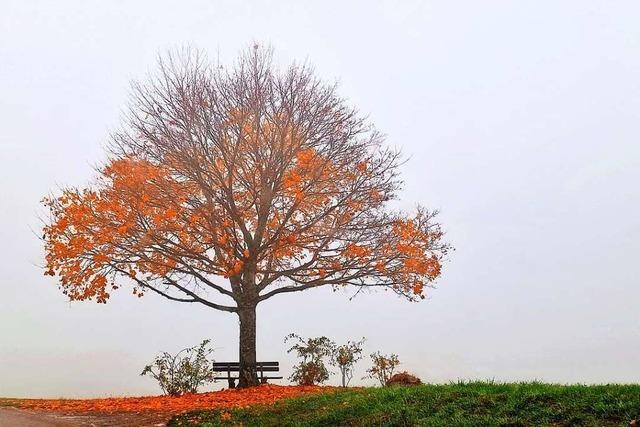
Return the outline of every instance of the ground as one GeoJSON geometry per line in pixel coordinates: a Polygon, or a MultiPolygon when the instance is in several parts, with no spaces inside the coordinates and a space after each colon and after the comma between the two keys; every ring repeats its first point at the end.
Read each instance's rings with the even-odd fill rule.
{"type": "Polygon", "coordinates": [[[443,385],[399,386],[380,388],[352,388],[279,386],[267,385],[245,390],[228,390],[175,397],[140,397],[76,400],[0,399],[0,427],[39,427],[118,426],[160,426],[168,422],[170,427],[203,426],[348,426],[532,426],[640,426],[640,385],[567,386],[538,383],[504,384],[476,382],[443,385]]]}
{"type": "Polygon", "coordinates": [[[94,412],[76,413],[69,413],[50,411],[20,409],[11,407],[0,407],[0,427],[7,427],[108,427],[127,427],[131,426],[146,427],[164,426],[172,414],[164,413],[99,413],[94,412]]]}
{"type": "Polygon", "coordinates": [[[192,394],[178,397],[158,396],[93,399],[0,399],[0,427],[25,426],[37,427],[116,426],[163,426],[174,415],[197,409],[232,408],[260,404],[272,404],[280,399],[331,390],[331,387],[310,387],[263,385],[252,389],[240,390],[225,390],[216,392],[192,394]]]}

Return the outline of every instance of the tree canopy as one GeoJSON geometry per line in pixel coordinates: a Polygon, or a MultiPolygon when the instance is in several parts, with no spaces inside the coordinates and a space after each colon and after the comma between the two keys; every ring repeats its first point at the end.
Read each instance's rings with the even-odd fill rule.
{"type": "Polygon", "coordinates": [[[97,182],[86,188],[66,188],[60,196],[44,199],[51,212],[51,221],[45,227],[47,274],[58,275],[63,292],[73,300],[95,299],[103,304],[118,286],[117,277],[129,278],[136,296],[151,290],[173,300],[200,303],[230,312],[237,308],[216,302],[211,292],[235,299],[250,287],[260,301],[274,295],[327,285],[385,287],[409,299],[422,298],[425,287],[439,277],[442,259],[448,248],[434,213],[420,207],[412,217],[385,209],[388,201],[397,197],[399,152],[383,147],[383,137],[337,95],[334,86],[321,83],[307,66],[292,66],[281,74],[274,69],[269,50],[255,49],[244,53],[232,71],[210,67],[197,51],[161,59],[160,72],[144,84],[134,84],[132,102],[123,132],[113,135],[107,164],[98,170],[97,182]]]}

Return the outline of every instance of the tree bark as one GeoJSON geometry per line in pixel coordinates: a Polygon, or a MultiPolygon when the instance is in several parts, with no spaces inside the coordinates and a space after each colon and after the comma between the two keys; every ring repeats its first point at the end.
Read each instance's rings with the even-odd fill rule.
{"type": "Polygon", "coordinates": [[[239,348],[239,381],[238,388],[244,388],[259,385],[256,366],[256,304],[240,306],[238,312],[240,323],[239,348]]]}

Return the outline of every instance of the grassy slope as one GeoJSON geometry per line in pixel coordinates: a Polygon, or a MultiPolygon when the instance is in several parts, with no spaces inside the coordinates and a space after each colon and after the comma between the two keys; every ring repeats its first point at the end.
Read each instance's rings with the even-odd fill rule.
{"type": "Polygon", "coordinates": [[[228,422],[221,422],[221,411],[195,412],[174,418],[168,426],[207,426],[230,425],[257,426],[332,426],[337,425],[360,426],[521,426],[606,426],[629,425],[629,421],[640,418],[640,385],[572,386],[551,385],[539,383],[509,384],[469,383],[445,385],[427,385],[416,387],[373,388],[341,391],[286,400],[279,402],[272,406],[261,406],[229,411],[231,418],[228,422]]]}

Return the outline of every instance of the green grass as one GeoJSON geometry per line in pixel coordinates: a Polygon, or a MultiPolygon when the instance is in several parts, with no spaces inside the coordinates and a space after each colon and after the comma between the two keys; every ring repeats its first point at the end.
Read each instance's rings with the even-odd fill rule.
{"type": "Polygon", "coordinates": [[[231,419],[223,423],[220,410],[194,412],[174,417],[167,426],[219,426],[223,425],[264,426],[628,426],[630,421],[640,418],[640,385],[567,386],[538,383],[502,384],[475,382],[445,385],[426,385],[414,387],[398,387],[354,389],[307,396],[281,401],[271,406],[258,406],[242,409],[230,410],[231,419]]]}

